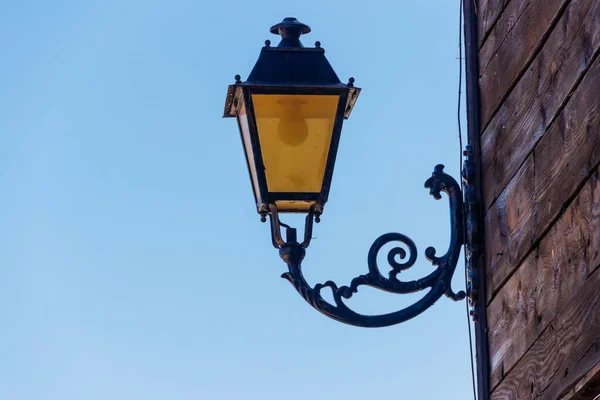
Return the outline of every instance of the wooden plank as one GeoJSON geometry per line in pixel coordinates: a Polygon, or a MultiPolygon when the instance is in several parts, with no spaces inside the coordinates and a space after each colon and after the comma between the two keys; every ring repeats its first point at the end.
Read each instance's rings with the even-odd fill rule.
{"type": "Polygon", "coordinates": [[[533,59],[536,50],[542,43],[546,33],[552,30],[555,21],[561,14],[562,8],[570,0],[512,0],[505,9],[479,53],[480,78],[482,127],[486,126],[501,101],[527,66],[529,61],[533,59]]]}
{"type": "MultiPolygon", "coordinates": [[[[493,26],[481,46],[479,50],[479,60],[480,78],[494,56],[498,52],[502,45],[509,35],[522,14],[532,0],[515,0],[506,4],[506,7],[499,10],[492,10],[491,13],[497,13],[493,26]]],[[[502,0],[488,0],[492,2],[498,3],[502,0]]]]}
{"type": "Polygon", "coordinates": [[[600,162],[600,88],[600,58],[597,58],[565,107],[512,180],[498,198],[495,204],[487,211],[485,231],[485,256],[488,267],[486,272],[488,303],[494,295],[531,249],[531,245],[537,242],[558,216],[565,203],[574,196],[585,180],[600,162]],[[534,176],[532,185],[531,168],[534,176]],[[533,218],[529,215],[533,212],[533,218]]]}
{"type": "Polygon", "coordinates": [[[504,281],[531,247],[533,243],[531,224],[534,218],[534,193],[532,189],[534,185],[534,157],[529,157],[517,174],[498,198],[495,204],[488,211],[485,217],[484,228],[484,245],[485,259],[487,264],[486,275],[487,303],[489,302],[493,294],[499,290],[504,281]]]}
{"type": "Polygon", "coordinates": [[[528,256],[503,287],[488,307],[488,320],[491,361],[491,388],[496,387],[538,337],[581,287],[592,272],[600,263],[600,188],[599,170],[597,169],[570,205],[533,252],[528,256]]]}
{"type": "Polygon", "coordinates": [[[556,399],[567,393],[592,368],[600,362],[600,293],[600,270],[593,273],[555,320],[551,322],[537,341],[515,367],[492,393],[491,400],[556,399]]]}
{"type": "Polygon", "coordinates": [[[564,396],[559,400],[593,400],[600,396],[600,363],[599,363],[578,381],[573,388],[564,396]]]}
{"type": "Polygon", "coordinates": [[[564,105],[565,98],[571,93],[591,64],[593,58],[600,48],[600,2],[596,0],[572,0],[560,20],[537,56],[495,115],[481,136],[482,156],[483,160],[484,206],[486,210],[504,188],[564,105]]]}
{"type": "Polygon", "coordinates": [[[540,173],[536,174],[535,189],[537,196],[537,208],[535,216],[533,233],[535,237],[539,237],[546,229],[551,220],[559,213],[565,201],[597,165],[600,160],[600,59],[599,57],[585,77],[577,91],[553,125],[534,150],[534,157],[536,161],[536,168],[540,173]]]}
{"type": "Polygon", "coordinates": [[[480,0],[477,5],[478,18],[478,22],[477,26],[478,30],[478,47],[480,49],[490,31],[495,24],[502,12],[505,6],[507,6],[510,0],[480,0]]]}

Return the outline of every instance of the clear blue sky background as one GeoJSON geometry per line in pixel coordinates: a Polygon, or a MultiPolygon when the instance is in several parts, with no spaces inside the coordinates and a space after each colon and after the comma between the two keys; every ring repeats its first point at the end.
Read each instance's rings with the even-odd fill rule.
{"type": "MultiPolygon", "coordinates": [[[[247,77],[266,38],[278,42],[267,30],[284,17],[296,16],[314,30],[302,40],[307,45],[320,41],[342,81],[353,75],[363,91],[351,118],[345,123],[330,199],[303,266],[310,283],[332,279],[343,285],[366,270],[366,254],[375,237],[393,230],[412,236],[420,250],[419,260],[406,278],[422,277],[432,269],[422,253],[430,244],[445,252],[450,231],[446,200],[435,202],[422,187],[436,163],[446,163],[448,172],[458,178],[459,162],[456,121],[458,66],[458,1],[113,1],[22,1],[5,2],[0,13],[0,290],[0,398],[5,400],[210,399],[468,399],[471,388],[465,305],[442,298],[431,310],[406,324],[384,329],[361,329],[337,323],[312,310],[280,275],[286,269],[270,243],[268,225],[260,223],[255,211],[236,121],[221,118],[226,91],[236,72],[247,77]]],[[[390,295],[363,288],[348,304],[365,313],[391,312],[419,297],[390,295]]],[[[456,290],[464,288],[461,265],[454,283],[456,290]]]]}

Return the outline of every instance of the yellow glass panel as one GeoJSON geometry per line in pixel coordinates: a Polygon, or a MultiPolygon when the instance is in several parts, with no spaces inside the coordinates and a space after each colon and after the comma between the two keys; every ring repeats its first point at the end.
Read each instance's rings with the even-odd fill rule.
{"type": "Polygon", "coordinates": [[[272,95],[254,94],[252,98],[269,192],[293,192],[320,193],[328,155],[339,99],[339,95],[272,95]]]}
{"type": "Polygon", "coordinates": [[[275,204],[277,207],[279,212],[286,212],[293,211],[304,212],[308,212],[311,205],[315,203],[314,201],[276,201],[275,204]]]}

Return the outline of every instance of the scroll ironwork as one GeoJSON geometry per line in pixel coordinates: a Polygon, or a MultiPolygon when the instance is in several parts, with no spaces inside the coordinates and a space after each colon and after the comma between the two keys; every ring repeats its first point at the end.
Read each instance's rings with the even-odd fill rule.
{"type": "Polygon", "coordinates": [[[312,236],[313,222],[318,222],[323,209],[322,205],[316,204],[311,207],[306,218],[304,237],[302,242],[298,242],[296,229],[287,227],[285,241],[281,235],[280,226],[284,225],[280,222],[276,206],[268,205],[264,209],[270,218],[273,246],[278,248],[281,257],[288,267],[288,271],[281,276],[289,281],[303,298],[314,308],[323,314],[335,320],[351,325],[363,327],[383,327],[401,323],[417,316],[430,307],[444,294],[455,302],[467,297],[464,291],[454,292],[451,286],[452,279],[464,240],[463,229],[464,214],[462,193],[459,184],[449,175],[443,172],[444,165],[436,165],[432,175],[425,183],[425,188],[430,189],[430,194],[438,201],[441,197],[441,192],[446,193],[449,200],[451,237],[447,252],[441,256],[437,256],[434,247],[428,247],[425,251],[426,257],[436,268],[423,278],[410,281],[403,281],[398,278],[401,272],[414,266],[417,258],[417,247],[410,238],[400,233],[387,233],[375,240],[368,253],[368,273],[354,278],[348,286],[338,286],[332,281],[317,284],[312,288],[303,276],[301,264],[312,236]],[[423,297],[413,304],[395,312],[379,315],[362,315],[350,309],[344,301],[351,298],[364,285],[391,293],[402,294],[419,292],[429,289],[423,297]],[[378,254],[383,247],[391,243],[399,243],[405,246],[407,250],[399,246],[392,248],[387,255],[387,261],[391,268],[387,277],[382,274],[377,262],[378,254]],[[334,304],[329,303],[320,295],[323,288],[329,288],[333,294],[334,304]],[[398,263],[397,258],[404,261],[398,263]]]}

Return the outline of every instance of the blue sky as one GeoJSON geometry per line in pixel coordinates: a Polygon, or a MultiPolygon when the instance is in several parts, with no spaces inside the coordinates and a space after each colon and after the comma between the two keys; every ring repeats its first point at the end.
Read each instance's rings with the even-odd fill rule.
{"type": "MultiPolygon", "coordinates": [[[[433,268],[423,257],[424,248],[434,244],[442,254],[450,235],[446,200],[435,202],[422,187],[436,163],[446,163],[447,171],[458,178],[459,160],[456,120],[458,69],[458,1],[252,1],[22,1],[6,2],[0,17],[0,88],[0,315],[0,398],[9,400],[202,399],[283,399],[466,399],[472,394],[465,305],[443,298],[424,314],[402,325],[380,329],[361,329],[337,323],[312,310],[280,275],[286,269],[270,243],[268,226],[258,221],[235,120],[221,119],[227,86],[236,74],[247,77],[266,38],[278,43],[267,29],[290,15],[313,27],[303,41],[308,46],[319,40],[342,81],[353,75],[363,91],[350,119],[345,123],[329,201],[303,265],[310,283],[332,279],[343,285],[366,271],[366,254],[374,238],[395,230],[413,237],[420,251],[418,262],[405,276],[411,279],[424,275],[433,268]]],[[[362,313],[391,312],[419,297],[385,294],[363,287],[349,304],[362,313]]],[[[453,287],[464,288],[461,262],[453,287]]]]}

